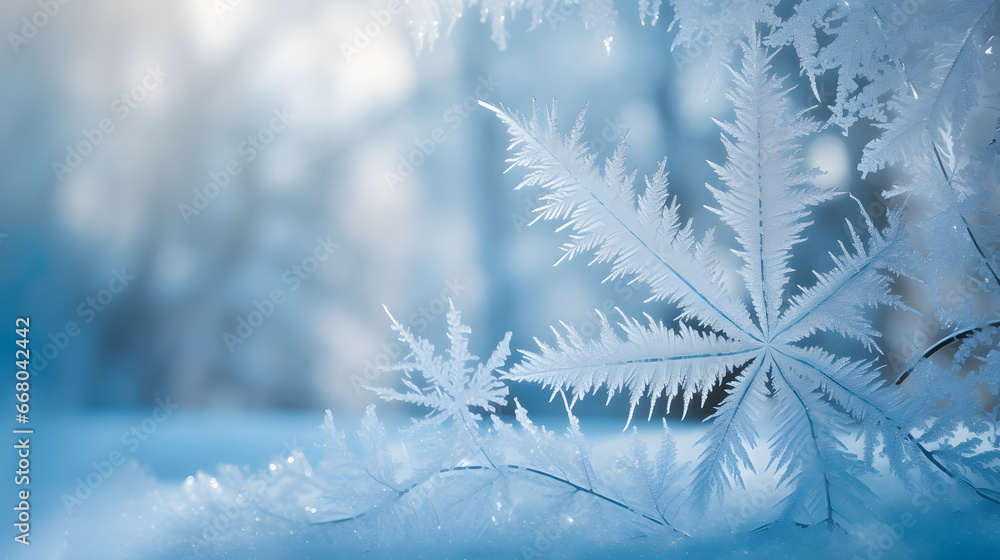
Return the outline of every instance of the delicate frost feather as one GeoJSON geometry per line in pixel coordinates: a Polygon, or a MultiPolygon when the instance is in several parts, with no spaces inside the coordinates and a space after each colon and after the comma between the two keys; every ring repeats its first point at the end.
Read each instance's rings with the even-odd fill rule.
{"type": "Polygon", "coordinates": [[[809,77],[816,100],[826,102],[817,87],[817,78],[829,70],[836,73],[836,94],[832,104],[830,122],[846,130],[861,117],[880,122],[886,121],[883,97],[896,91],[906,82],[905,70],[901,61],[906,48],[903,31],[893,24],[893,16],[899,9],[895,0],[805,0],[795,6],[795,13],[782,23],[768,39],[768,44],[774,46],[793,45],[799,57],[802,70],[809,77]],[[821,35],[830,36],[821,47],[821,35]],[[866,48],[856,48],[863,44],[866,48]]]}
{"type": "MultiPolygon", "coordinates": [[[[579,116],[571,134],[563,139],[556,130],[555,107],[548,114],[547,131],[543,132],[536,106],[531,120],[526,122],[500,109],[481,102],[507,124],[513,139],[510,149],[521,148],[508,162],[529,169],[518,188],[538,186],[544,189],[537,219],[566,221],[560,228],[572,228],[570,240],[563,245],[565,259],[593,250],[595,261],[612,263],[611,279],[634,274],[651,288],[654,298],[678,302],[689,316],[736,339],[754,338],[759,334],[742,302],[727,291],[714,270],[709,270],[694,258],[696,243],[690,224],[681,227],[676,204],[661,206],[659,215],[653,214],[652,209],[663,203],[645,202],[645,213],[637,213],[631,176],[624,178],[614,170],[623,164],[624,150],[620,148],[605,166],[611,174],[604,178],[594,163],[595,157],[580,140],[583,132],[583,113],[579,116]]],[[[665,175],[661,173],[650,182],[658,187],[647,187],[646,198],[666,200],[665,175]]]]}
{"type": "Polygon", "coordinates": [[[741,471],[753,468],[747,451],[757,445],[759,420],[770,413],[779,425],[779,435],[770,440],[771,465],[794,490],[785,507],[805,524],[820,522],[836,525],[849,519],[865,489],[856,476],[872,464],[877,443],[898,472],[905,458],[896,415],[899,402],[880,389],[879,372],[872,362],[837,358],[818,348],[799,345],[816,330],[831,330],[874,350],[878,335],[865,308],[880,306],[904,307],[892,290],[890,275],[911,273],[913,257],[896,214],[883,232],[867,221],[868,244],[852,229],[850,250],[842,244],[831,271],[818,275],[816,284],[792,298],[786,293],[792,247],[799,241],[812,209],[835,193],[809,184],[816,173],[799,171],[800,139],[817,129],[808,118],[791,112],[786,90],[770,73],[769,58],[757,39],[742,46],[744,59],[728,97],[736,107],[736,121],[720,124],[728,157],[726,164],[713,166],[725,187],[709,187],[720,205],[715,210],[735,232],[743,265],[740,274],[753,306],[754,317],[721,283],[710,234],[698,245],[690,222],[682,225],[678,205],[667,198],[665,168],[661,165],[637,203],[632,174],[625,171],[623,143],[600,173],[588,148],[580,142],[584,128],[580,119],[565,139],[556,132],[554,106],[543,130],[536,109],[530,122],[484,103],[508,126],[516,154],[508,161],[528,171],[518,188],[538,185],[542,190],[539,219],[560,220],[571,231],[564,259],[592,251],[595,262],[609,262],[612,278],[629,275],[650,286],[654,298],[672,301],[710,333],[681,325],[675,330],[649,319],[648,327],[623,317],[623,341],[603,317],[599,340],[586,341],[567,325],[565,337],[556,330],[556,347],[539,342],[540,352],[525,352],[525,360],[510,370],[510,378],[539,382],[557,389],[571,388],[578,399],[606,384],[610,393],[628,389],[633,410],[641,397],[675,396],[685,390],[685,409],[693,394],[706,392],[732,372],[736,373],[703,441],[704,446],[689,493],[693,504],[704,504],[711,495],[721,495],[732,481],[742,485],[741,471]],[[866,442],[863,459],[847,453],[838,438],[857,423],[866,442]],[[773,392],[780,405],[771,410],[763,404],[773,392]],[[802,457],[793,452],[803,444],[813,452],[802,457]]]}
{"type": "Polygon", "coordinates": [[[916,161],[933,162],[940,156],[938,151],[961,141],[968,115],[981,101],[977,88],[968,84],[978,84],[979,78],[995,70],[998,57],[986,47],[995,34],[991,29],[996,12],[996,2],[979,0],[964,7],[980,9],[961,41],[954,45],[943,45],[934,56],[935,68],[927,84],[919,84],[908,91],[899,91],[893,99],[893,107],[899,114],[891,123],[879,125],[886,131],[866,147],[858,168],[864,173],[874,172],[887,165],[916,161]]]}
{"type": "Polygon", "coordinates": [[[668,412],[672,400],[684,389],[684,414],[695,394],[702,393],[702,405],[710,390],[721,381],[724,374],[751,359],[756,348],[750,344],[726,339],[710,333],[704,334],[684,325],[674,331],[648,317],[649,325],[645,326],[622,315],[620,326],[626,335],[624,340],[618,337],[604,316],[598,312],[601,322],[600,339],[584,340],[572,326],[565,326],[566,337],[554,329],[557,347],[553,348],[536,338],[540,353],[522,351],[526,359],[510,370],[510,376],[518,380],[539,382],[557,389],[570,386],[578,399],[606,384],[610,398],[615,392],[627,389],[630,395],[631,415],[643,396],[650,397],[649,415],[660,395],[666,394],[668,412]]]}
{"type": "Polygon", "coordinates": [[[394,330],[398,332],[400,341],[410,345],[411,352],[402,363],[389,366],[388,370],[402,371],[405,377],[402,381],[409,391],[401,392],[388,388],[376,387],[372,388],[383,400],[408,402],[433,409],[426,422],[436,425],[449,419],[464,424],[471,430],[477,429],[481,416],[473,409],[482,409],[490,413],[495,412],[497,407],[505,405],[508,388],[496,377],[495,370],[503,365],[509,355],[510,333],[500,342],[488,361],[472,369],[466,367],[467,362],[479,359],[469,353],[467,336],[472,330],[461,323],[461,315],[449,299],[450,310],[447,315],[449,338],[452,344],[449,352],[451,359],[447,361],[435,355],[433,346],[426,339],[415,337],[389,314],[394,330]],[[425,383],[424,387],[417,385],[412,376],[413,371],[419,371],[425,383]]]}

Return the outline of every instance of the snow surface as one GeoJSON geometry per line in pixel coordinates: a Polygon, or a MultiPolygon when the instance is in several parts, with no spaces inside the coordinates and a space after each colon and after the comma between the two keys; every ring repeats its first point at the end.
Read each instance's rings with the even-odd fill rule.
{"type": "MultiPolygon", "coordinates": [[[[122,411],[93,415],[66,415],[38,427],[38,434],[51,434],[40,441],[34,463],[39,483],[31,551],[6,545],[8,558],[146,558],[169,559],[194,558],[566,558],[995,558],[1000,549],[999,514],[994,505],[959,497],[945,484],[940,495],[893,488],[883,493],[893,501],[881,505],[880,520],[851,535],[823,528],[801,529],[788,525],[751,534],[756,519],[775,501],[773,473],[766,472],[767,450],[759,447],[752,454],[758,473],[747,478],[747,491],[731,492],[720,511],[708,513],[717,522],[691,536],[666,541],[639,531],[598,547],[589,537],[592,528],[574,526],[567,519],[539,510],[522,521],[536,526],[526,539],[514,540],[498,526],[477,535],[401,535],[394,543],[371,543],[345,539],[321,525],[298,525],[248,509],[238,511],[222,535],[196,551],[193,545],[205,536],[206,527],[184,523],[185,507],[184,489],[188,475],[215,476],[223,463],[240,465],[243,473],[266,472],[267,466],[288,456],[283,442],[293,443],[314,463],[323,452],[312,445],[323,440],[321,411],[285,413],[204,413],[179,411],[142,445],[69,515],[60,498],[95,469],[91,462],[100,461],[114,450],[128,451],[119,441],[121,433],[144,418],[142,411],[122,411]]],[[[607,462],[629,442],[620,420],[584,421],[582,428],[595,445],[594,456],[607,462]]],[[[683,461],[698,456],[693,444],[704,431],[699,423],[671,424],[683,461]]],[[[658,424],[639,422],[640,433],[654,451],[660,434],[658,424]]],[[[566,418],[552,417],[535,421],[556,430],[564,428],[566,418]]],[[[386,426],[405,425],[407,418],[391,416],[386,426]]]]}

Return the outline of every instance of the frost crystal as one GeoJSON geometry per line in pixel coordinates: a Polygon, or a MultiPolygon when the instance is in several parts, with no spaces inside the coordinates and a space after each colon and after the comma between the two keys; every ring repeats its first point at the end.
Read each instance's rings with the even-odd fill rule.
{"type": "MultiPolygon", "coordinates": [[[[785,514],[803,527],[822,522],[837,527],[851,520],[872,494],[857,477],[873,469],[876,452],[888,458],[891,471],[902,476],[911,463],[950,475],[912,432],[931,420],[904,406],[899,390],[884,387],[876,361],[880,334],[872,324],[872,308],[908,308],[892,288],[894,276],[915,274],[921,260],[911,247],[899,211],[890,211],[887,227],[879,231],[865,214],[867,230],[860,234],[851,227],[849,244],[841,243],[830,271],[816,274],[816,283],[795,293],[788,288],[790,256],[814,208],[836,193],[810,184],[816,173],[800,170],[800,139],[817,130],[814,121],[791,110],[786,91],[770,73],[769,57],[757,38],[743,45],[742,70],[733,72],[734,86],[728,96],[737,109],[735,122],[719,122],[728,158],[723,165],[712,165],[724,187],[709,187],[719,206],[713,210],[731,227],[741,248],[739,273],[752,307],[723,283],[710,229],[698,243],[691,222],[683,223],[677,203],[668,196],[665,163],[647,183],[643,195],[636,200],[634,173],[626,173],[624,142],[600,172],[582,139],[583,114],[567,138],[558,135],[554,105],[543,131],[536,110],[529,122],[487,104],[509,128],[517,154],[508,161],[528,171],[518,188],[530,186],[542,188],[537,219],[560,220],[572,232],[563,247],[565,259],[587,252],[611,266],[609,280],[628,275],[648,285],[653,299],[677,303],[683,314],[674,329],[648,318],[648,325],[623,317],[623,340],[604,319],[599,340],[585,340],[571,327],[556,335],[556,347],[543,343],[510,371],[511,378],[571,391],[576,400],[606,384],[610,393],[628,390],[633,411],[644,395],[654,401],[664,393],[669,400],[683,392],[685,410],[696,393],[703,395],[729,379],[725,398],[713,415],[690,489],[691,504],[704,505],[713,494],[721,497],[733,481],[743,486],[743,472],[754,469],[748,452],[756,446],[761,420],[768,417],[777,428],[769,440],[770,466],[792,490],[785,500],[785,514]],[[855,354],[869,353],[869,358],[838,357],[808,341],[818,331],[836,333],[860,346],[855,354]],[[849,452],[844,437],[852,432],[864,442],[860,453],[849,452]]],[[[971,458],[986,479],[996,478],[997,468],[986,455],[971,458]]],[[[969,481],[968,486],[984,497],[984,489],[969,481]]],[[[969,459],[970,446],[954,457],[969,459]]]]}

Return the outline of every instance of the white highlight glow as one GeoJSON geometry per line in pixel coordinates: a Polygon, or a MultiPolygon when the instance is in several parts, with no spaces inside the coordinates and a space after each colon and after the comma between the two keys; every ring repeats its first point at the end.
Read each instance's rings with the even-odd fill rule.
{"type": "Polygon", "coordinates": [[[809,168],[817,167],[827,173],[814,181],[817,186],[845,189],[848,185],[850,167],[849,156],[846,145],[837,134],[824,134],[814,139],[807,147],[806,164],[809,168]]]}

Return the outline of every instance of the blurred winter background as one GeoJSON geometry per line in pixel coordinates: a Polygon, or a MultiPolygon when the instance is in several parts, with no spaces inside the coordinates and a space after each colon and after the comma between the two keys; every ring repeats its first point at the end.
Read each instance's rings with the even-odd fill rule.
{"type": "MultiPolygon", "coordinates": [[[[554,268],[560,242],[547,223],[528,228],[533,204],[505,171],[506,130],[475,99],[526,111],[557,98],[564,130],[589,101],[586,138],[603,158],[626,132],[640,179],[667,154],[672,187],[688,215],[716,225],[705,183],[716,182],[705,160],[722,161],[725,155],[712,117],[730,118],[724,69],[711,67],[698,47],[671,51],[670,6],[655,26],[641,26],[632,1],[622,3],[609,54],[602,36],[585,28],[571,5],[551,13],[530,33],[528,17],[510,22],[506,51],[490,40],[490,27],[469,17],[419,55],[404,13],[385,18],[380,0],[244,2],[210,0],[69,2],[44,19],[42,1],[11,0],[2,7],[0,26],[8,43],[0,51],[0,291],[0,318],[11,326],[5,346],[11,348],[14,316],[31,316],[33,385],[39,468],[65,462],[65,480],[43,490],[53,511],[93,460],[120,446],[118,435],[151,412],[160,398],[178,404],[185,420],[166,424],[133,455],[160,477],[175,478],[216,463],[265,460],[238,452],[249,441],[276,451],[283,437],[309,437],[327,407],[339,417],[353,418],[375,398],[358,386],[378,379],[377,368],[401,357],[381,305],[420,335],[444,344],[444,313],[450,296],[473,329],[473,352],[485,356],[508,329],[514,332],[512,348],[534,349],[533,336],[551,340],[549,326],[565,320],[590,335],[596,332],[595,308],[672,317],[671,306],[642,304],[648,293],[623,281],[601,284],[607,269],[576,261],[554,268]],[[249,320],[257,308],[274,310],[262,321],[249,320]],[[211,443],[201,455],[187,449],[199,441],[211,443]],[[273,410],[304,410],[300,416],[274,415],[273,410]],[[333,243],[329,259],[309,262],[333,243]],[[276,305],[263,303],[281,289],[276,305]]],[[[849,191],[858,177],[852,168],[867,135],[862,128],[848,138],[831,129],[815,137],[802,157],[829,172],[824,179],[849,191]]],[[[844,239],[843,217],[858,215],[845,196],[815,227],[828,230],[817,250],[800,250],[798,283],[808,283],[812,267],[827,268],[832,235],[844,239]]],[[[782,53],[774,64],[789,75],[800,107],[818,104],[810,88],[782,53]]],[[[555,406],[538,387],[516,386],[513,393],[540,414],[555,406]]],[[[627,400],[619,397],[605,410],[602,396],[580,410],[623,418],[627,400]]],[[[871,194],[860,195],[876,219],[885,213],[871,194]]]]}

